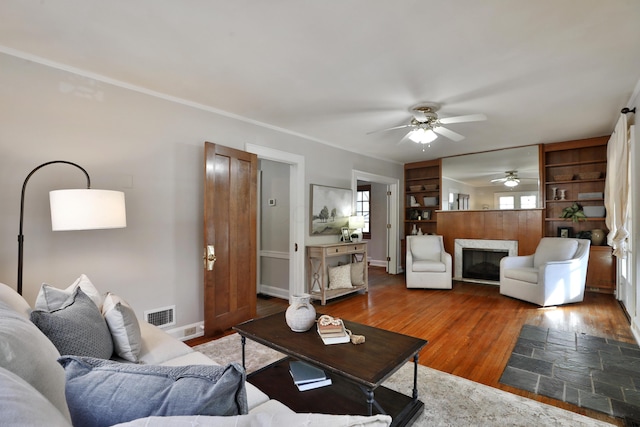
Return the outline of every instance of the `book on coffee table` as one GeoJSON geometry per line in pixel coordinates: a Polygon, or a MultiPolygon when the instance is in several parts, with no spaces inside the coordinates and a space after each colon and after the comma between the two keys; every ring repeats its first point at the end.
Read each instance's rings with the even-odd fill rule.
{"type": "Polygon", "coordinates": [[[325,345],[339,344],[346,343],[350,342],[350,337],[344,329],[343,329],[342,333],[334,334],[323,334],[318,328],[318,333],[322,340],[325,345]]]}
{"type": "Polygon", "coordinates": [[[332,384],[331,379],[326,377],[326,375],[324,371],[309,364],[301,361],[293,361],[289,363],[290,373],[299,392],[326,386],[332,384]]]}

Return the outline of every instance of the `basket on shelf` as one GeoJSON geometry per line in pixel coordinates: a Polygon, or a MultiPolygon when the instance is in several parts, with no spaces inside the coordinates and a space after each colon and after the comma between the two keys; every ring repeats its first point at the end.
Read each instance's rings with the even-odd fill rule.
{"type": "Polygon", "coordinates": [[[410,185],[409,187],[411,191],[421,191],[422,189],[422,185],[410,185]]]}
{"type": "Polygon", "coordinates": [[[573,175],[571,174],[564,174],[560,175],[555,175],[554,177],[554,181],[568,181],[573,180],[573,175]]]}
{"type": "Polygon", "coordinates": [[[424,185],[424,189],[428,191],[438,190],[438,184],[427,184],[429,185],[424,185]]]}
{"type": "Polygon", "coordinates": [[[584,172],[578,174],[578,178],[581,180],[586,180],[599,179],[601,175],[601,172],[584,172]]]}

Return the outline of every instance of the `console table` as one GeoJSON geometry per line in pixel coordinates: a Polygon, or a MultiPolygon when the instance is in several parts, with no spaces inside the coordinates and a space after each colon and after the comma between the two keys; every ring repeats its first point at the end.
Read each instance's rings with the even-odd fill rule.
{"type": "Polygon", "coordinates": [[[309,262],[308,279],[309,293],[313,298],[321,300],[321,305],[325,305],[327,300],[363,290],[368,292],[367,249],[367,242],[359,242],[357,243],[343,243],[312,245],[307,246],[307,254],[309,262]],[[365,262],[364,267],[364,285],[355,285],[351,288],[337,289],[328,289],[328,266],[327,259],[333,257],[339,257],[342,256],[349,256],[350,262],[365,262]]]}

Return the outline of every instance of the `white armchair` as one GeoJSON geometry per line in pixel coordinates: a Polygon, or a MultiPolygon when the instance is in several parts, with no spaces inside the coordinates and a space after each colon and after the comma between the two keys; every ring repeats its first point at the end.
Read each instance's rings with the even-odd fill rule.
{"type": "Polygon", "coordinates": [[[451,255],[444,250],[443,237],[438,235],[421,235],[419,236],[407,236],[406,249],[406,284],[408,288],[425,288],[448,289],[452,289],[452,260],[451,255]]]}
{"type": "Polygon", "coordinates": [[[534,255],[524,256],[510,256],[502,258],[500,265],[500,293],[504,295],[530,302],[542,306],[551,306],[583,301],[584,295],[590,244],[590,240],[566,238],[546,237],[541,239],[534,255]]]}

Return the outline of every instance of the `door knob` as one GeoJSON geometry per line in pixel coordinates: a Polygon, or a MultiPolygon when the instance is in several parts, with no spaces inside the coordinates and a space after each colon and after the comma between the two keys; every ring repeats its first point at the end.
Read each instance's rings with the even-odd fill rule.
{"type": "Polygon", "coordinates": [[[214,247],[213,245],[207,245],[204,249],[204,253],[203,258],[204,262],[204,266],[207,271],[212,271],[216,260],[215,252],[214,247]]]}

